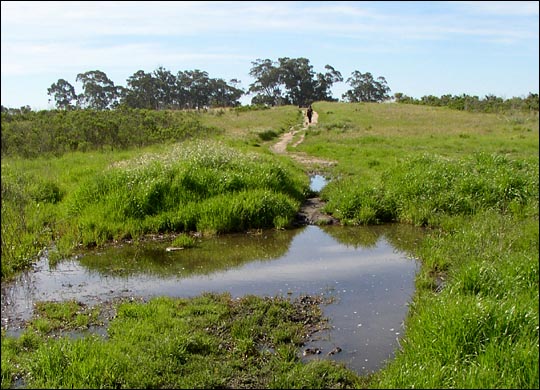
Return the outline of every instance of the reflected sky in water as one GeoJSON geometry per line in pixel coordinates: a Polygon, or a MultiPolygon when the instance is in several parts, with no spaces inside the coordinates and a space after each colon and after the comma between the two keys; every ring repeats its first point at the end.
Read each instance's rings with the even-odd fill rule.
{"type": "Polygon", "coordinates": [[[392,357],[404,332],[403,323],[414,289],[414,279],[420,264],[413,257],[411,250],[421,238],[421,230],[406,226],[391,225],[383,227],[369,227],[309,226],[289,231],[267,231],[257,235],[227,235],[200,240],[196,248],[174,252],[166,252],[167,242],[142,244],[91,252],[78,259],[65,260],[53,268],[49,268],[46,257],[42,259],[33,270],[24,274],[14,282],[2,284],[2,325],[6,326],[8,318],[29,319],[34,302],[40,300],[65,300],[74,299],[91,305],[118,297],[139,297],[150,298],[155,296],[190,297],[208,291],[221,292],[228,291],[234,297],[252,294],[263,296],[281,296],[320,295],[334,298],[335,302],[323,306],[324,315],[330,319],[330,330],[316,333],[306,347],[321,349],[322,354],[305,357],[304,359],[332,359],[346,363],[350,368],[361,374],[376,370],[388,359],[392,357]],[[343,350],[331,357],[326,354],[336,346],[343,350]]]}
{"type": "Polygon", "coordinates": [[[316,174],[311,176],[310,177],[310,189],[317,192],[321,191],[327,183],[327,179],[324,176],[316,174]]]}

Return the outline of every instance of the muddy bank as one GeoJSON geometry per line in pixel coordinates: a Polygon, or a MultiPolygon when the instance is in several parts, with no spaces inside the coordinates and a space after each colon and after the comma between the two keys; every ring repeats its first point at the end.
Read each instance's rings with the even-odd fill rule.
{"type": "Polygon", "coordinates": [[[296,226],[307,225],[332,225],[339,224],[339,220],[338,220],[330,215],[323,213],[322,209],[326,203],[319,198],[320,197],[307,198],[300,210],[297,214],[294,222],[296,226]]]}

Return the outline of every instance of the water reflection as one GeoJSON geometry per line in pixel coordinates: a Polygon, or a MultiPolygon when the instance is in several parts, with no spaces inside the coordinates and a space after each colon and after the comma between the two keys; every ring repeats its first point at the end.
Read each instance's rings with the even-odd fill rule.
{"type": "Polygon", "coordinates": [[[73,299],[90,304],[122,296],[139,296],[147,298],[161,295],[183,297],[194,296],[206,291],[229,291],[233,297],[248,294],[267,296],[332,295],[336,302],[324,307],[324,313],[330,320],[331,329],[319,335],[307,345],[322,349],[322,354],[306,358],[329,358],[345,362],[360,374],[378,369],[384,361],[392,356],[397,346],[397,338],[403,333],[402,324],[407,312],[407,305],[414,291],[414,279],[417,269],[417,262],[411,259],[418,241],[421,237],[421,230],[406,225],[388,225],[371,227],[309,226],[287,231],[266,231],[253,235],[228,235],[200,240],[196,248],[173,252],[164,251],[169,243],[157,242],[91,252],[79,259],[65,260],[52,269],[44,258],[32,272],[26,273],[13,283],[2,285],[2,319],[9,318],[29,319],[33,303],[38,300],[64,300],[73,299]],[[343,350],[339,353],[331,356],[325,354],[337,346],[343,350]]]}
{"type": "Polygon", "coordinates": [[[262,261],[275,259],[285,255],[294,236],[298,234],[301,230],[280,231],[268,230],[253,234],[230,234],[208,238],[198,240],[195,248],[169,252],[164,249],[166,245],[162,242],[151,242],[136,246],[112,247],[87,253],[79,261],[86,269],[107,276],[128,276],[143,275],[166,278],[173,276],[185,278],[195,275],[206,275],[237,267],[256,259],[262,261]]]}
{"type": "Polygon", "coordinates": [[[318,192],[322,190],[327,183],[327,181],[325,177],[317,174],[315,175],[310,176],[310,189],[313,191],[318,192]]]}

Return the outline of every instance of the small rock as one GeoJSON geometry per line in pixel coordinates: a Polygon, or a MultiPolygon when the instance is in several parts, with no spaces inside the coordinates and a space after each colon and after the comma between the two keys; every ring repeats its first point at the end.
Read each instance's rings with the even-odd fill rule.
{"type": "Polygon", "coordinates": [[[303,351],[303,355],[305,356],[313,354],[320,354],[321,352],[322,351],[318,348],[307,348],[303,351]]]}
{"type": "Polygon", "coordinates": [[[340,352],[343,350],[339,347],[335,347],[334,349],[328,352],[328,355],[332,355],[340,352]]]}

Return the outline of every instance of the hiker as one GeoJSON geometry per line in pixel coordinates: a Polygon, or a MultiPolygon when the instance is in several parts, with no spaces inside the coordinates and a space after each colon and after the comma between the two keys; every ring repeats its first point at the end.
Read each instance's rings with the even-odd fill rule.
{"type": "Polygon", "coordinates": [[[312,120],[313,110],[311,105],[310,104],[307,110],[308,123],[309,122],[310,124],[312,120]]]}

